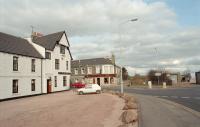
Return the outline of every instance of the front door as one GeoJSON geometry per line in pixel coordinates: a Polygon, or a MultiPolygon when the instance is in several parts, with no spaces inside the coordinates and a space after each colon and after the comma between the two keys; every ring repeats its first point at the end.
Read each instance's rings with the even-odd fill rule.
{"type": "Polygon", "coordinates": [[[97,83],[100,87],[100,78],[97,78],[97,83]]]}
{"type": "Polygon", "coordinates": [[[51,93],[52,92],[51,85],[51,79],[47,79],[47,93],[51,93]]]}
{"type": "Polygon", "coordinates": [[[95,78],[93,78],[93,84],[95,84],[95,78]]]}

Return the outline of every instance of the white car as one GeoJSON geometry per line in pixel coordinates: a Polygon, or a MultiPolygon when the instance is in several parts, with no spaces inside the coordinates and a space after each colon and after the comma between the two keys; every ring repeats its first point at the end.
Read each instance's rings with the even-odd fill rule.
{"type": "Polygon", "coordinates": [[[83,88],[81,88],[77,90],[78,94],[83,95],[81,94],[90,93],[95,93],[100,94],[101,92],[101,87],[97,84],[89,84],[87,85],[83,88]]]}

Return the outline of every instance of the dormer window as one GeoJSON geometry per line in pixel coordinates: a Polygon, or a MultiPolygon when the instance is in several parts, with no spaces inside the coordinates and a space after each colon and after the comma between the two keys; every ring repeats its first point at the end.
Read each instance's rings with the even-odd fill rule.
{"type": "Polygon", "coordinates": [[[61,45],[60,46],[60,52],[61,54],[65,54],[65,46],[61,45]]]}

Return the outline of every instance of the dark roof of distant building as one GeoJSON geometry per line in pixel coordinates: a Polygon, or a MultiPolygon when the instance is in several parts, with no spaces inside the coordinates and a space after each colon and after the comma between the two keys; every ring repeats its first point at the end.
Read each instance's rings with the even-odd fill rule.
{"type": "Polygon", "coordinates": [[[15,36],[0,32],[0,52],[4,52],[5,53],[21,55],[31,57],[39,58],[43,58],[41,54],[25,39],[19,37],[15,37],[15,36]]]}
{"type": "Polygon", "coordinates": [[[113,64],[111,60],[112,59],[106,58],[90,58],[92,59],[87,59],[77,60],[73,60],[71,66],[74,67],[82,66],[91,65],[96,65],[109,64],[113,64]]]}

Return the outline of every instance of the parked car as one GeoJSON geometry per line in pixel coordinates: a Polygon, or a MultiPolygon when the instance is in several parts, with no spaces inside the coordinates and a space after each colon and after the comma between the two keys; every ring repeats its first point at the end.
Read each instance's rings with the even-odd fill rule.
{"type": "Polygon", "coordinates": [[[84,88],[86,85],[79,82],[75,83],[69,85],[73,88],[84,88]]]}
{"type": "Polygon", "coordinates": [[[80,95],[88,93],[95,93],[100,94],[101,92],[101,87],[97,84],[89,84],[87,85],[83,88],[77,90],[78,94],[80,95]]]}

